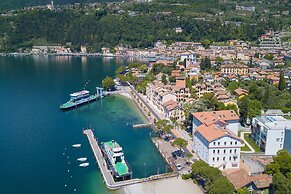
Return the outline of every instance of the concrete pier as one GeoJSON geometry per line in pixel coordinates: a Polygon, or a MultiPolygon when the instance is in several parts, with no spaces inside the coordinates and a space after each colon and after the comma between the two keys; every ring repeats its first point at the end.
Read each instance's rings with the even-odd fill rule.
{"type": "Polygon", "coordinates": [[[151,176],[147,178],[138,179],[134,179],[122,181],[115,182],[110,172],[107,168],[107,166],[104,158],[103,157],[102,152],[95,137],[94,136],[93,132],[91,129],[87,129],[83,131],[83,134],[87,136],[88,140],[97,162],[106,185],[109,190],[114,190],[122,188],[122,187],[134,184],[151,181],[153,180],[157,180],[165,178],[173,177],[178,176],[176,173],[168,173],[156,175],[151,176]]]}

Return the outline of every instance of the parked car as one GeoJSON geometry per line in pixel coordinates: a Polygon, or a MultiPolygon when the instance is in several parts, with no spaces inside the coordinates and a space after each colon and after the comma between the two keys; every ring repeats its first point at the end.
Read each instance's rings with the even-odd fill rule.
{"type": "Polygon", "coordinates": [[[176,167],[179,172],[182,168],[181,164],[177,163],[176,166],[176,167]]]}

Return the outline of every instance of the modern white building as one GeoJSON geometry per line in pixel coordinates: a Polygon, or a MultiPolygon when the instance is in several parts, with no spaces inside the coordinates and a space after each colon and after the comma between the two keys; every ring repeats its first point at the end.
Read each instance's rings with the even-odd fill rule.
{"type": "Polygon", "coordinates": [[[285,130],[291,130],[291,121],[284,118],[285,117],[279,116],[259,116],[261,117],[257,117],[253,118],[252,125],[251,127],[252,131],[251,137],[255,140],[256,144],[265,152],[265,155],[276,155],[279,150],[283,149],[284,145],[285,134],[285,130]]]}
{"type": "Polygon", "coordinates": [[[194,147],[193,149],[200,158],[211,166],[216,167],[220,169],[235,168],[239,168],[240,156],[241,147],[244,146],[243,141],[237,137],[237,133],[238,125],[239,118],[235,112],[231,110],[222,111],[202,112],[192,113],[193,117],[193,135],[194,147]]]}

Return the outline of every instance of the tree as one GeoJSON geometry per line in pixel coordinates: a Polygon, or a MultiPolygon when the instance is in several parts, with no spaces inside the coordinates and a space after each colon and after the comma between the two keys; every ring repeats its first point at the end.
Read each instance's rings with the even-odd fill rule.
{"type": "Polygon", "coordinates": [[[122,66],[121,66],[115,70],[115,74],[117,75],[122,73],[125,72],[126,68],[123,64],[122,66]]]}
{"type": "Polygon", "coordinates": [[[242,120],[242,123],[246,123],[248,117],[249,111],[248,103],[248,99],[247,97],[243,97],[239,102],[238,104],[240,116],[242,120]]]}
{"type": "Polygon", "coordinates": [[[106,77],[102,82],[103,88],[106,90],[110,90],[114,89],[115,85],[115,84],[114,80],[110,77],[106,77]]]}
{"type": "Polygon", "coordinates": [[[163,127],[162,130],[163,133],[169,133],[170,131],[173,127],[172,125],[167,125],[163,127]]]}
{"type": "Polygon", "coordinates": [[[163,84],[165,84],[166,85],[167,83],[167,79],[165,74],[162,75],[162,80],[161,80],[163,84]]]}
{"type": "Polygon", "coordinates": [[[257,100],[249,100],[248,103],[248,117],[251,119],[261,114],[262,106],[261,102],[257,100]]]}
{"type": "Polygon", "coordinates": [[[147,65],[145,64],[144,64],[139,67],[138,68],[142,73],[146,73],[148,69],[147,65]]]}
{"type": "Polygon", "coordinates": [[[234,89],[235,91],[238,87],[239,89],[239,85],[238,82],[234,81],[230,82],[227,88],[231,93],[234,93],[234,89]]]}
{"type": "Polygon", "coordinates": [[[224,61],[224,59],[220,57],[216,57],[215,62],[217,63],[215,64],[221,65],[224,61]]]}
{"type": "Polygon", "coordinates": [[[176,138],[178,139],[174,140],[173,144],[172,142],[173,146],[175,146],[179,147],[180,151],[182,148],[182,147],[186,147],[188,144],[188,142],[184,139],[180,138],[176,138]]]}
{"type": "Polygon", "coordinates": [[[206,56],[204,60],[203,58],[200,64],[201,71],[202,70],[207,70],[211,68],[211,62],[209,58],[207,57],[206,56]]]}
{"type": "Polygon", "coordinates": [[[282,70],[280,73],[280,78],[278,88],[281,92],[282,91],[285,89],[286,85],[286,84],[284,76],[284,72],[282,70]]]}
{"type": "Polygon", "coordinates": [[[163,128],[167,125],[169,124],[169,120],[163,119],[161,120],[160,120],[156,122],[156,126],[158,129],[162,129],[163,128]]]}
{"type": "Polygon", "coordinates": [[[209,194],[233,194],[235,190],[233,185],[225,178],[220,178],[222,179],[215,180],[212,185],[211,185],[209,190],[209,194]]]}
{"type": "Polygon", "coordinates": [[[237,194],[249,194],[249,192],[248,188],[244,187],[242,188],[241,188],[237,190],[237,194]]]}
{"type": "Polygon", "coordinates": [[[206,47],[206,49],[210,47],[211,41],[207,39],[206,39],[201,42],[204,47],[205,49],[206,47]]]}
{"type": "Polygon", "coordinates": [[[121,83],[126,83],[128,81],[128,77],[124,75],[120,74],[119,73],[118,77],[121,83]]]}
{"type": "Polygon", "coordinates": [[[268,60],[273,60],[274,58],[273,54],[267,54],[263,57],[268,60]]]}

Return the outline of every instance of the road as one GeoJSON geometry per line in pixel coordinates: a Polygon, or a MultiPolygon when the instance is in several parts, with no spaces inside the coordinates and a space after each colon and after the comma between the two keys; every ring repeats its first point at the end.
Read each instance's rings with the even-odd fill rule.
{"type": "Polygon", "coordinates": [[[144,97],[140,96],[141,95],[137,93],[133,87],[133,86],[128,83],[130,88],[134,93],[142,102],[147,108],[147,109],[151,111],[151,113],[155,116],[157,120],[161,120],[161,117],[154,111],[156,110],[153,110],[143,98],[144,97]]]}

